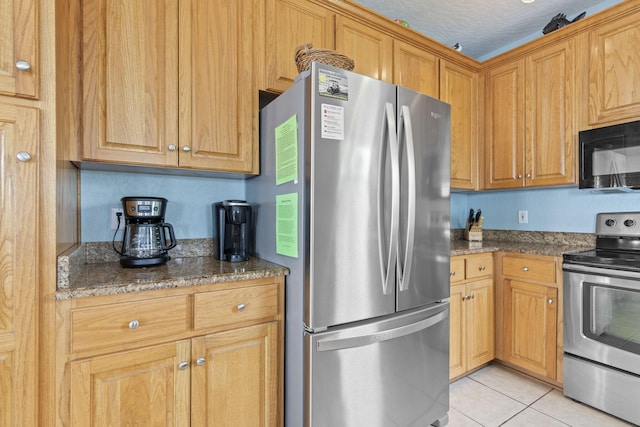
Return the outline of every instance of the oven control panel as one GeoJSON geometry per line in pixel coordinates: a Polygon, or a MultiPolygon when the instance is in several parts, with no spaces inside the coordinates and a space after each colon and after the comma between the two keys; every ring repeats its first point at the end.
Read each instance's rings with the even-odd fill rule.
{"type": "Polygon", "coordinates": [[[596,235],[601,236],[640,237],[640,212],[616,212],[612,213],[601,213],[597,214],[596,223],[596,235]]]}

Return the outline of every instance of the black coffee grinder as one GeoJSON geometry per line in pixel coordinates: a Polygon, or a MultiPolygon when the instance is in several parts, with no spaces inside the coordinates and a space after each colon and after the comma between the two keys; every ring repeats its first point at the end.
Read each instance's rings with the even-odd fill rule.
{"type": "Polygon", "coordinates": [[[217,237],[217,246],[214,251],[216,259],[233,262],[245,261],[249,259],[252,209],[250,204],[242,200],[229,200],[213,204],[214,230],[214,245],[217,237]]]}
{"type": "Polygon", "coordinates": [[[121,255],[120,264],[124,267],[144,267],[161,265],[167,262],[170,258],[168,250],[176,246],[176,241],[172,225],[164,222],[164,217],[168,199],[152,197],[122,197],[122,201],[125,218],[124,234],[121,252],[116,250],[121,255]],[[167,240],[167,231],[170,236],[167,240]]]}

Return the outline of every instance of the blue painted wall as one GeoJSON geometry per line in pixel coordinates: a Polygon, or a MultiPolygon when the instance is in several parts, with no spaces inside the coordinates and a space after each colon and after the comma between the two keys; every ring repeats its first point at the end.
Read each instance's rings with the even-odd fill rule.
{"type": "MultiPolygon", "coordinates": [[[[81,229],[83,242],[108,241],[113,240],[113,232],[110,228],[111,207],[121,207],[120,198],[127,196],[143,196],[164,197],[169,200],[165,220],[173,225],[178,239],[195,238],[210,238],[213,234],[211,204],[221,200],[245,198],[245,181],[238,180],[92,171],[81,171],[81,229]]],[[[594,192],[564,187],[562,188],[528,189],[508,191],[490,191],[474,193],[453,193],[451,199],[451,228],[463,228],[469,209],[482,209],[485,229],[594,233],[595,215],[600,212],[640,211],[640,192],[612,194],[594,192]],[[518,224],[518,210],[528,210],[529,224],[518,224]]],[[[121,232],[115,239],[120,240],[121,232]]]]}
{"type": "Polygon", "coordinates": [[[451,207],[451,228],[463,228],[470,209],[482,209],[485,229],[593,233],[595,229],[595,215],[600,212],[640,211],[640,192],[624,193],[598,193],[587,190],[579,190],[575,187],[565,187],[561,188],[529,189],[507,191],[489,191],[474,193],[453,193],[451,207]],[[528,224],[518,224],[518,210],[528,210],[528,224]]]}
{"type": "MultiPolygon", "coordinates": [[[[231,199],[245,199],[245,185],[243,180],[217,179],[198,177],[185,177],[165,175],[93,171],[82,170],[81,175],[81,228],[82,242],[112,241],[115,232],[110,229],[111,208],[122,207],[120,199],[127,196],[165,197],[168,201],[165,221],[172,224],[177,239],[198,238],[209,238],[213,235],[212,212],[212,204],[219,201],[231,199]]],[[[119,232],[115,240],[120,240],[123,233],[119,232]]]]}

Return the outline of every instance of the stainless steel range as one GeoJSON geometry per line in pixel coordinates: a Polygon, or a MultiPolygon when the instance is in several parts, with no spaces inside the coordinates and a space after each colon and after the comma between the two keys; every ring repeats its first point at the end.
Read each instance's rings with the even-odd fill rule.
{"type": "Polygon", "coordinates": [[[564,395],[607,412],[636,424],[640,424],[640,212],[601,213],[596,216],[596,249],[565,254],[563,258],[564,286],[564,395]]]}

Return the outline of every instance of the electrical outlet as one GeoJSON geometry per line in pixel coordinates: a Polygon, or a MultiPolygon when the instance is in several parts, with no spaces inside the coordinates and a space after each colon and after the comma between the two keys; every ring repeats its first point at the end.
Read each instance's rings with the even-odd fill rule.
{"type": "Polygon", "coordinates": [[[121,213],[120,220],[120,228],[124,227],[124,223],[123,208],[111,208],[111,220],[110,224],[111,230],[116,230],[118,227],[118,220],[117,213],[121,213]]]}
{"type": "Polygon", "coordinates": [[[527,224],[528,222],[528,211],[524,210],[520,210],[519,212],[518,210],[518,223],[523,224],[527,224]]]}

